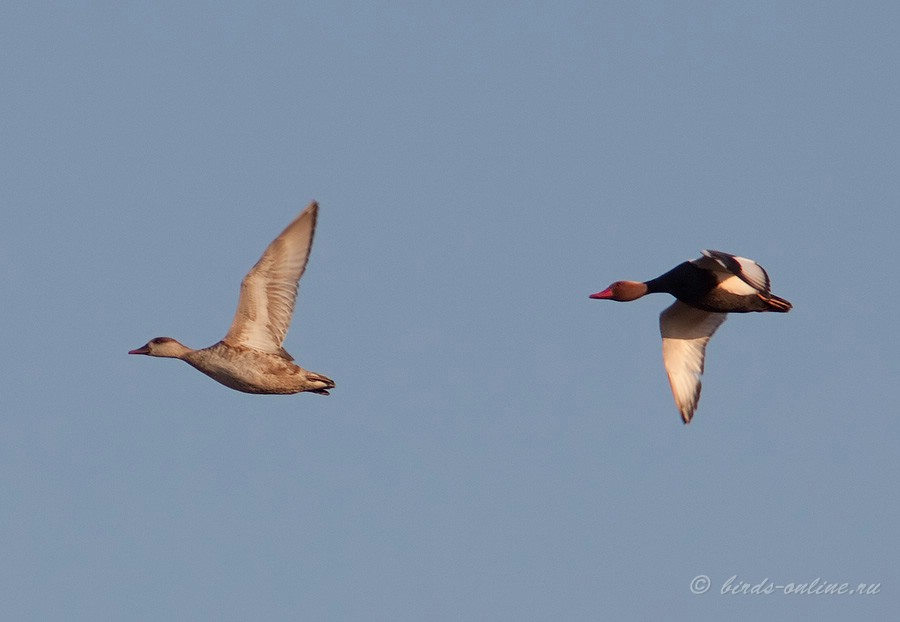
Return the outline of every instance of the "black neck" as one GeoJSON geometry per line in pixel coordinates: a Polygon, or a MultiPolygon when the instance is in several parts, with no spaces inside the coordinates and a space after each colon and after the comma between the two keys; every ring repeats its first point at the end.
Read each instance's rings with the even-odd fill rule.
{"type": "Polygon", "coordinates": [[[668,293],[680,299],[700,298],[716,286],[717,282],[715,276],[710,272],[697,267],[693,263],[686,261],[660,276],[644,283],[648,286],[648,293],[668,293]]]}

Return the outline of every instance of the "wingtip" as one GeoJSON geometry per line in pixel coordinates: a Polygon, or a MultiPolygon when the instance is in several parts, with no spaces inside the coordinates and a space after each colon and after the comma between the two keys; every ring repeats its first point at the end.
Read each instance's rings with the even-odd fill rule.
{"type": "Polygon", "coordinates": [[[309,214],[311,214],[316,219],[319,206],[318,202],[315,200],[311,200],[303,210],[298,218],[299,219],[309,214]]]}

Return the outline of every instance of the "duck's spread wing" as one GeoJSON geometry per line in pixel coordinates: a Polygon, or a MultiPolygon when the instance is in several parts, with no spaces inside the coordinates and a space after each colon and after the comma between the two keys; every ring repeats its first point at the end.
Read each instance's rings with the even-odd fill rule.
{"type": "Polygon", "coordinates": [[[699,266],[714,270],[725,271],[736,276],[759,292],[764,293],[770,293],[770,281],[767,273],[759,264],[750,259],[729,254],[721,251],[709,250],[702,250],[703,257],[694,262],[699,266]]]}
{"type": "Polygon", "coordinates": [[[238,306],[232,325],[223,341],[232,345],[239,345],[290,358],[281,347],[291,322],[301,276],[305,270],[313,240],[318,208],[317,203],[313,202],[270,244],[259,260],[242,281],[238,306]]]}
{"type": "Polygon", "coordinates": [[[675,401],[685,423],[689,423],[697,406],[701,389],[700,379],[704,369],[705,350],[709,340],[721,324],[725,321],[727,314],[704,312],[677,301],[660,314],[660,328],[663,344],[663,359],[675,401]]]}

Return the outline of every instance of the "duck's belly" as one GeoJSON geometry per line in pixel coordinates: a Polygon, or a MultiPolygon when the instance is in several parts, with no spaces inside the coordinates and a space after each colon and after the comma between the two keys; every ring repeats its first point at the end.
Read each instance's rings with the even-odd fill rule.
{"type": "Polygon", "coordinates": [[[249,356],[212,357],[202,361],[187,361],[197,369],[223,385],[238,391],[254,394],[293,394],[301,391],[302,379],[300,375],[300,368],[286,360],[249,356]]]}
{"type": "Polygon", "coordinates": [[[281,384],[274,384],[270,382],[264,377],[247,378],[224,374],[215,374],[209,371],[203,370],[208,376],[228,387],[238,391],[253,394],[293,394],[301,391],[299,389],[283,385],[283,379],[281,384]]]}
{"type": "Polygon", "coordinates": [[[707,312],[726,313],[739,313],[756,312],[768,310],[768,306],[758,293],[743,295],[737,294],[719,289],[714,289],[698,300],[690,301],[682,301],[692,306],[707,312]]]}

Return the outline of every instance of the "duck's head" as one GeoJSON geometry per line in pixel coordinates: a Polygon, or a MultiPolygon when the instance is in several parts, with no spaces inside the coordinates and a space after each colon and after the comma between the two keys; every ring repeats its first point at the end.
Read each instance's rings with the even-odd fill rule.
{"type": "Polygon", "coordinates": [[[165,357],[180,358],[188,348],[174,339],[167,337],[158,337],[153,339],[143,346],[128,352],[130,354],[136,354],[160,357],[165,357]]]}
{"type": "Polygon", "coordinates": [[[645,283],[633,281],[616,281],[604,290],[588,296],[592,299],[606,299],[623,302],[636,300],[648,293],[648,289],[645,283]]]}

